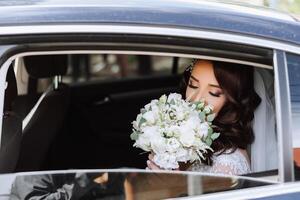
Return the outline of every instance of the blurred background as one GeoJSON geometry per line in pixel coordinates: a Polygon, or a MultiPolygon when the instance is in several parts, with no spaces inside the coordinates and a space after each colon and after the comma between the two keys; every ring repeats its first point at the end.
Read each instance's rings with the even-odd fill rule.
{"type": "Polygon", "coordinates": [[[263,6],[270,7],[270,8],[286,12],[289,12],[297,15],[298,18],[300,15],[300,0],[234,0],[229,2],[238,3],[245,3],[254,5],[259,6],[263,6]]]}
{"type": "MultiPolygon", "coordinates": [[[[256,6],[263,6],[278,10],[295,14],[299,17],[300,13],[300,0],[206,0],[209,1],[218,1],[231,3],[240,4],[250,4],[256,6]]],[[[16,2],[21,5],[38,4],[48,3],[57,4],[61,4],[62,2],[69,1],[67,0],[62,1],[60,0],[4,0],[6,1],[0,0],[0,6],[8,5],[12,4],[16,4],[16,2]]],[[[84,0],[69,0],[71,1],[75,3],[78,2],[84,2],[84,0]]],[[[89,0],[89,2],[100,2],[102,1],[94,0],[89,0]]]]}

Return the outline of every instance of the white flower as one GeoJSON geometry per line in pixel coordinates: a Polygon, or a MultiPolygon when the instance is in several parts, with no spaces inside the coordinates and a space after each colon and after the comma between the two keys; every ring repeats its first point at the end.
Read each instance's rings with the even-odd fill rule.
{"type": "Polygon", "coordinates": [[[148,111],[150,109],[151,103],[149,103],[145,105],[144,108],[148,111]]]}
{"type": "Polygon", "coordinates": [[[147,152],[151,151],[150,139],[147,135],[143,134],[140,134],[138,138],[134,144],[135,147],[138,147],[147,152]]]}
{"type": "Polygon", "coordinates": [[[147,111],[147,112],[143,114],[143,118],[145,119],[148,124],[154,124],[156,119],[154,118],[156,118],[155,114],[151,111],[147,111]]]}
{"type": "Polygon", "coordinates": [[[169,104],[173,99],[175,102],[182,99],[182,95],[180,94],[174,93],[172,93],[168,96],[167,101],[169,104]]]}
{"type": "Polygon", "coordinates": [[[133,121],[132,123],[133,127],[135,130],[139,130],[137,121],[133,121]]]}
{"type": "Polygon", "coordinates": [[[153,158],[154,163],[160,167],[160,168],[167,169],[175,169],[179,168],[179,165],[176,159],[176,156],[172,154],[166,153],[162,153],[164,154],[155,154],[153,158]]]}
{"type": "Polygon", "coordinates": [[[177,151],[179,149],[180,149],[181,146],[177,139],[173,138],[169,138],[171,139],[167,139],[166,142],[166,150],[171,153],[173,153],[177,151]]]}
{"type": "Polygon", "coordinates": [[[207,122],[203,122],[202,124],[201,122],[199,129],[200,127],[199,131],[200,137],[204,137],[205,138],[207,136],[208,132],[209,126],[207,122]]]}
{"type": "Polygon", "coordinates": [[[165,138],[161,136],[156,134],[151,137],[151,147],[154,153],[159,154],[157,153],[162,153],[166,152],[167,147],[166,144],[166,140],[165,138]]]}
{"type": "Polygon", "coordinates": [[[190,103],[183,100],[180,94],[173,93],[167,96],[165,94],[158,99],[153,100],[145,106],[137,116],[136,120],[132,122],[133,128],[133,134],[132,138],[135,142],[134,146],[142,149],[147,152],[154,151],[154,157],[153,161],[160,167],[166,169],[174,169],[179,167],[178,162],[183,162],[200,160],[200,157],[204,159],[203,153],[211,149],[204,139],[208,136],[208,130],[211,128],[209,124],[214,119],[211,115],[212,107],[208,105],[204,107],[204,101],[197,104],[190,103]]]}
{"type": "Polygon", "coordinates": [[[144,127],[141,129],[142,133],[143,134],[139,134],[139,136],[134,145],[135,146],[140,148],[144,150],[145,151],[150,151],[152,150],[151,141],[152,141],[154,136],[157,135],[159,135],[158,128],[159,127],[153,126],[146,126],[148,127],[144,127]]]}
{"type": "Polygon", "coordinates": [[[178,149],[177,150],[176,155],[178,163],[179,162],[186,162],[190,160],[188,153],[188,151],[186,149],[180,148],[178,149]]]}
{"type": "Polygon", "coordinates": [[[180,131],[181,131],[179,126],[178,126],[175,125],[171,126],[166,129],[165,128],[165,132],[166,132],[168,137],[172,137],[177,138],[179,137],[181,133],[180,131]]]}
{"type": "Polygon", "coordinates": [[[191,129],[192,128],[186,125],[184,125],[180,127],[181,133],[179,140],[180,140],[181,144],[185,147],[191,147],[193,145],[195,138],[194,131],[191,129]]]}

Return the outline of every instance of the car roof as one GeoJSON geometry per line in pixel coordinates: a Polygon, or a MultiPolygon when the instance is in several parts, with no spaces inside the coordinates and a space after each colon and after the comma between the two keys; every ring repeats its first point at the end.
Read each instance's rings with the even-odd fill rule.
{"type": "Polygon", "coordinates": [[[294,18],[288,14],[261,7],[249,6],[212,1],[190,0],[133,0],[129,1],[119,0],[51,0],[8,0],[0,2],[0,26],[54,24],[107,24],[157,26],[209,30],[231,32],[241,34],[245,34],[257,37],[263,37],[292,43],[300,45],[300,23],[294,18]]]}

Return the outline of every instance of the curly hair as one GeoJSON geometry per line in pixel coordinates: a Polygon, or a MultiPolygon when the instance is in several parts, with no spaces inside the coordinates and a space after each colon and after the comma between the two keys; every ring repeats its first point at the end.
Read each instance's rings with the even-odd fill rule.
{"type": "MultiPolygon", "coordinates": [[[[230,153],[234,152],[237,148],[246,149],[248,145],[254,141],[254,134],[252,128],[252,121],[254,117],[254,111],[260,103],[261,99],[254,90],[254,68],[249,66],[239,64],[216,61],[211,61],[213,66],[214,74],[226,98],[225,104],[221,109],[213,122],[214,127],[214,131],[221,133],[219,137],[213,142],[212,147],[215,152],[223,153],[227,150],[232,149],[230,153]]],[[[184,73],[183,80],[181,86],[181,92],[184,98],[185,96],[186,90],[193,66],[197,63],[196,59],[184,73]]],[[[208,152],[204,163],[211,165],[212,163],[211,157],[213,152],[208,152]]]]}

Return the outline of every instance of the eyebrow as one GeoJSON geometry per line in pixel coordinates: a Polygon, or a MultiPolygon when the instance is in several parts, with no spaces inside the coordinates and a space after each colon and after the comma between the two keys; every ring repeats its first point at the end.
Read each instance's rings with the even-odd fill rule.
{"type": "MultiPolygon", "coordinates": [[[[218,85],[213,84],[209,84],[209,86],[219,88],[221,87],[218,85]]],[[[199,80],[192,75],[190,77],[197,82],[199,82],[199,80]]]]}
{"type": "Polygon", "coordinates": [[[191,74],[191,78],[196,81],[199,82],[199,80],[192,75],[191,74]]]}

